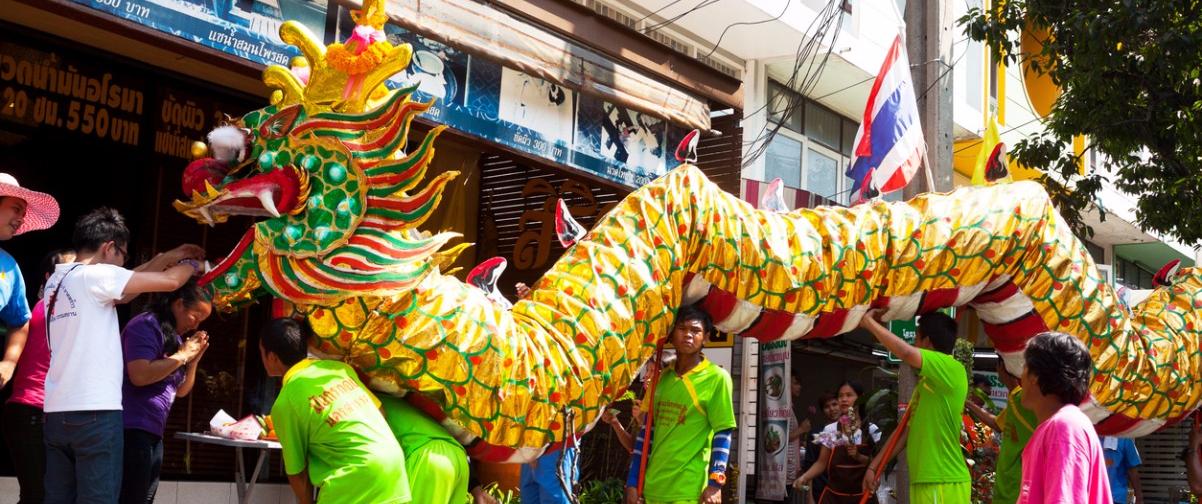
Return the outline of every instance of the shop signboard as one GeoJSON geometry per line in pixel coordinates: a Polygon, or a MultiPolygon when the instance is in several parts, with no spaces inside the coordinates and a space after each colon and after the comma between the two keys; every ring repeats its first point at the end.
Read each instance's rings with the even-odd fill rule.
{"type": "Polygon", "coordinates": [[[790,455],[796,459],[800,454],[790,454],[789,425],[793,414],[790,395],[791,347],[787,340],[760,344],[760,381],[763,392],[762,413],[757,431],[758,447],[756,499],[782,500],[786,497],[787,472],[790,455]]]}
{"type": "Polygon", "coordinates": [[[322,0],[73,0],[77,3],[207,47],[258,63],[287,65],[290,59],[300,53],[279,38],[278,31],[284,20],[297,20],[320,38],[326,33],[327,1],[322,0]]]}
{"type": "Polygon", "coordinates": [[[643,185],[676,166],[674,148],[688,132],[665,121],[506,67],[487,59],[475,57],[454,48],[390,24],[384,28],[391,42],[412,44],[414,52],[410,66],[387,83],[392,88],[418,83],[417,100],[436,99],[435,104],[426,114],[429,118],[471,135],[632,188],[643,185]]]}
{"type": "MultiPolygon", "coordinates": [[[[385,30],[392,43],[412,43],[414,51],[410,66],[386,83],[393,88],[419,83],[418,99],[437,99],[425,116],[469,135],[630,188],[640,187],[675,166],[674,148],[688,132],[663,120],[480,58],[389,24],[385,30]]],[[[297,20],[327,42],[333,41],[334,24],[329,19],[349,19],[347,9],[338,7],[337,16],[327,16],[327,0],[73,0],[79,4],[260,64],[286,65],[299,52],[279,39],[278,28],[286,20],[297,20]]]]}

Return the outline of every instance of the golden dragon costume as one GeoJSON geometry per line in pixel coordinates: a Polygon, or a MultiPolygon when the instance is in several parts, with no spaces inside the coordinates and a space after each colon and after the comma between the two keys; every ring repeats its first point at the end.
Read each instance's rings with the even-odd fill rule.
{"type": "Polygon", "coordinates": [[[410,120],[430,106],[408,100],[412,88],[388,92],[381,83],[408,63],[410,47],[390,45],[382,36],[383,1],[368,1],[349,42],[323,47],[299,24],[285,23],[280,35],[305,55],[293,68],[268,67],[263,80],[276,91],[271,105],[238,119],[233,142],[211,140],[219,159],[196,160],[184,173],[184,186],[191,200],[176,202],[177,209],[205,224],[223,223],[230,215],[262,216],[232,252],[203,278],[220,310],[233,310],[266,295],[286,299],[309,321],[319,337],[313,349],[354,365],[377,392],[407,396],[438,418],[478,459],[524,462],[594,424],[605,405],[621,395],[670,330],[677,307],[700,302],[724,331],[765,340],[833,337],[853,329],[869,309],[882,308],[885,319],[904,319],[950,305],[972,307],[1012,372],[1020,373],[1026,339],[1048,328],[1076,335],[1092,350],[1096,376],[1086,409],[1103,433],[1139,436],[1181,418],[1198,407],[1202,391],[1192,380],[1202,368],[1198,346],[1202,327],[1202,270],[1185,269],[1164,275],[1165,285],[1126,312],[1038,184],[1028,182],[923,195],[909,202],[777,212],[761,211],[719,189],[687,163],[630,194],[561,257],[533,288],[533,294],[510,308],[490,301],[483,292],[439,270],[466,245],[440,251],[454,233],[417,233],[454,173],[440,175],[419,189],[440,128],[403,154],[410,120]]]}

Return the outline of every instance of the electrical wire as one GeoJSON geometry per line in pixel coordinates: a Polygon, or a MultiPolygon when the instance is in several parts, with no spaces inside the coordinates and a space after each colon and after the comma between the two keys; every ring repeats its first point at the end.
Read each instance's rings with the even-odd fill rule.
{"type": "Polygon", "coordinates": [[[715,43],[708,53],[698,58],[699,59],[704,59],[713,55],[720,46],[725,36],[730,29],[739,26],[749,26],[763,24],[779,20],[788,10],[793,0],[787,0],[787,1],[781,12],[777,16],[759,21],[749,22],[738,22],[730,24],[723,30],[715,43]]]}

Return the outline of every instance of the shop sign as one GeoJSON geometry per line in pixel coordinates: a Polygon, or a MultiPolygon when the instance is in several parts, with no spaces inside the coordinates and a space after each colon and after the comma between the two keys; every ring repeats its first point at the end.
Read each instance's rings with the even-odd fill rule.
{"type": "Polygon", "coordinates": [[[320,37],[325,34],[327,2],[323,0],[277,0],[270,2],[258,1],[214,0],[74,0],[74,2],[201,45],[261,64],[287,65],[291,57],[300,54],[297,50],[283,42],[278,35],[279,26],[286,20],[297,20],[320,37]]]}
{"type": "Polygon", "coordinates": [[[8,42],[0,42],[0,121],[15,123],[31,127],[44,127],[63,130],[123,145],[136,146],[140,144],[143,118],[148,106],[144,91],[145,81],[132,75],[115,73],[108,67],[98,62],[52,50],[40,50],[8,42]]]}
{"type": "Polygon", "coordinates": [[[665,121],[503,66],[489,60],[477,57],[393,25],[386,25],[385,30],[392,44],[410,43],[414,51],[411,65],[386,83],[394,88],[418,83],[417,100],[436,99],[435,105],[425,115],[433,120],[474,136],[635,189],[675,167],[674,148],[688,132],[665,121]]]}
{"type": "Polygon", "coordinates": [[[757,433],[758,442],[756,471],[757,481],[756,499],[783,500],[786,496],[787,471],[789,457],[799,458],[800,454],[792,454],[789,442],[789,423],[793,415],[790,390],[790,379],[791,341],[779,341],[760,344],[760,382],[763,394],[760,423],[757,433]]]}

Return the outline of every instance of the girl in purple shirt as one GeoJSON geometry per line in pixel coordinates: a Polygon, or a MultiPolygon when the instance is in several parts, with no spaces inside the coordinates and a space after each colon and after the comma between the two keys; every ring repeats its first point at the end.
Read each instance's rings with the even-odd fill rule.
{"type": "Polygon", "coordinates": [[[208,346],[208,334],[198,330],[185,341],[180,336],[193,331],[211,314],[212,306],[193,278],[177,291],[157,296],[145,311],[129,321],[122,332],[123,355],[126,366],[122,395],[124,427],[124,456],[121,504],[154,503],[163,455],[162,439],[170,409],[175,398],[186,396],[193,388],[198,362],[208,346]]]}

